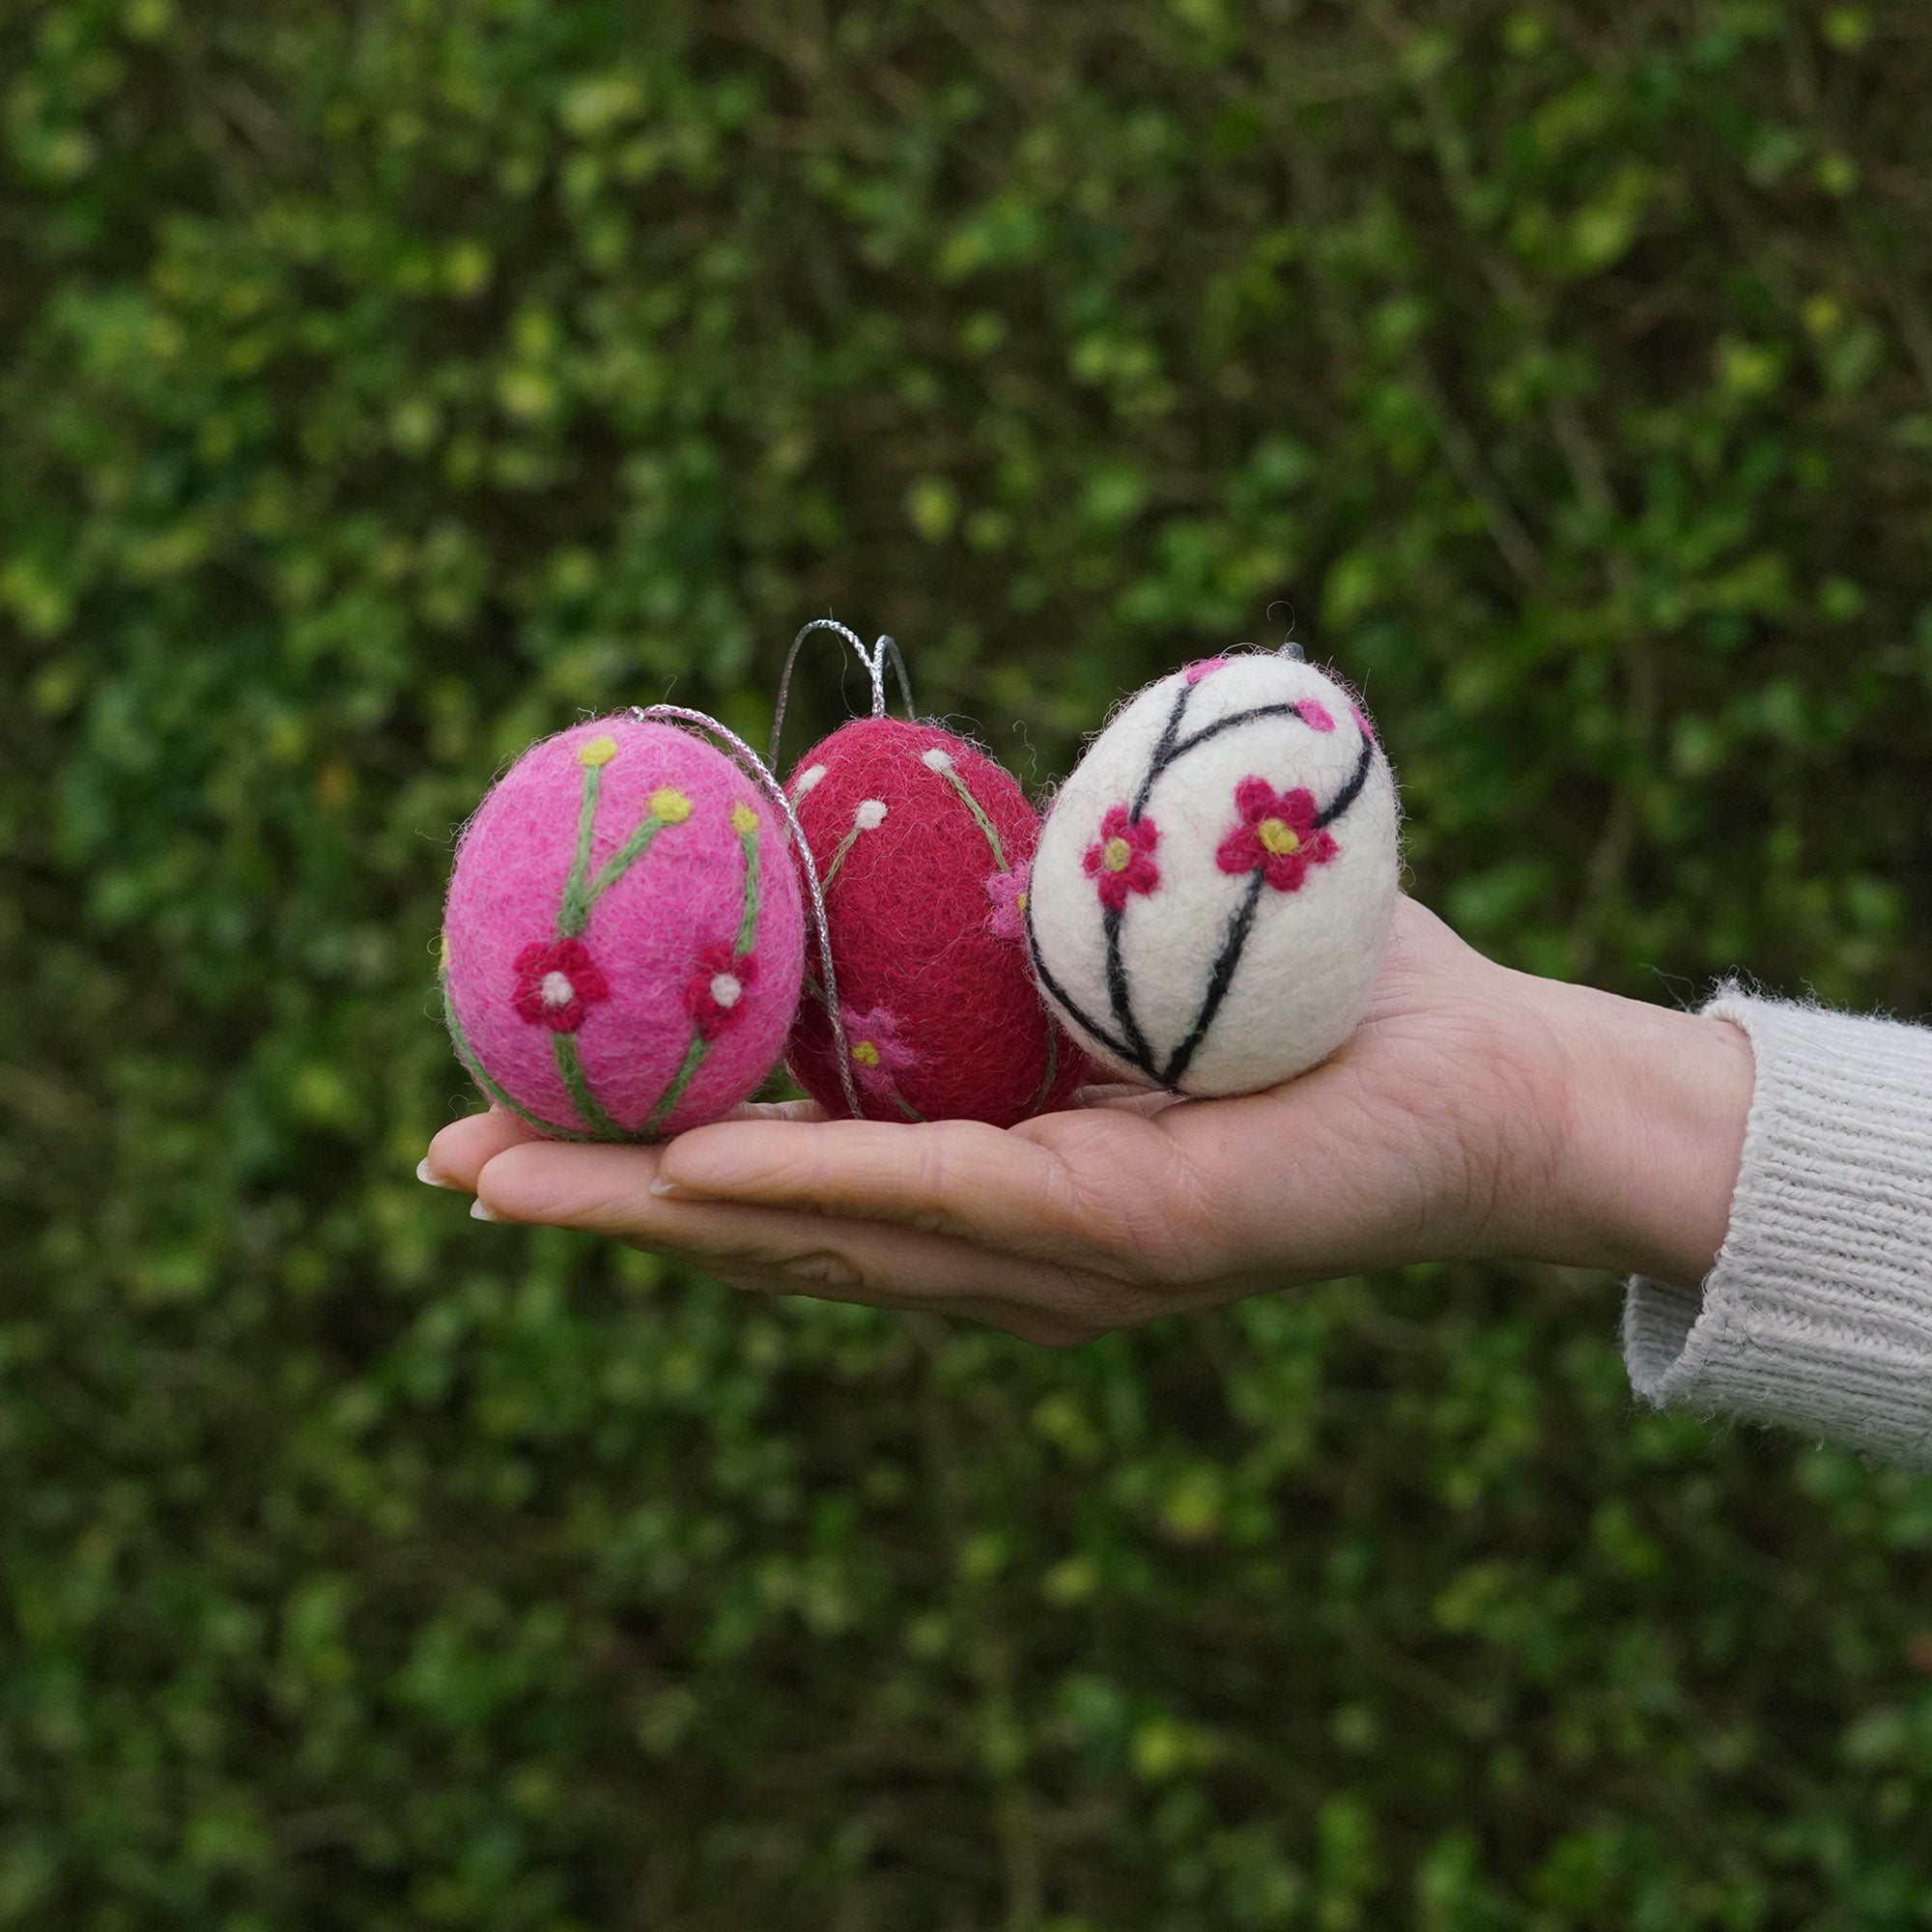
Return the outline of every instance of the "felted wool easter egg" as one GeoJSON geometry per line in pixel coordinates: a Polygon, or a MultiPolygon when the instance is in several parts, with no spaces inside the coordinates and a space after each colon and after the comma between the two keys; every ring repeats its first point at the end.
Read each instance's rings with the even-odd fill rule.
{"type": "MultiPolygon", "coordinates": [[[[821,879],[850,1069],[865,1117],[885,1120],[974,1119],[1004,1127],[1063,1104],[1086,1075],[1082,1057],[1045,1010],[1028,969],[1023,935],[1024,901],[1039,819],[1016,781],[985,753],[936,726],[879,716],[850,722],[803,757],[787,788],[821,879]]],[[[809,960],[806,995],[786,1056],[794,1078],[834,1116],[848,1116],[823,978],[809,960]]]]}
{"type": "Polygon", "coordinates": [[[797,1007],[805,958],[799,883],[781,816],[738,765],[689,731],[620,715],[580,724],[531,746],[487,795],[461,836],[444,915],[442,979],[446,1018],[457,1052],[487,1095],[549,1137],[607,1141],[659,1138],[718,1118],[753,1093],[780,1057],[797,1007]]]}
{"type": "Polygon", "coordinates": [[[1098,735],[1049,809],[1036,857],[1027,915],[1030,952],[1044,995],[1092,1055],[1128,1077],[1192,1094],[1227,1094],[1260,1090],[1316,1065],[1342,1044],[1365,1012],[1389,932],[1399,888],[1398,806],[1393,776],[1367,718],[1343,686],[1295,656],[1244,651],[1192,665],[1139,692],[1098,735]]]}

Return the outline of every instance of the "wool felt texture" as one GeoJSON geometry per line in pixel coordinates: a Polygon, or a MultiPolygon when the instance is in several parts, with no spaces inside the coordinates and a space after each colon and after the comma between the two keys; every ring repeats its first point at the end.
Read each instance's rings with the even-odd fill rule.
{"type": "Polygon", "coordinates": [[[1634,1278],[1623,1321],[1626,1364],[1637,1394],[1659,1406],[1681,1405],[1707,1415],[1779,1425],[1921,1471],[1932,1470],[1932,1028],[1760,998],[1731,983],[1701,1009],[1744,1029],[1754,1056],[1754,1086],[1725,1239],[1701,1288],[1634,1278]]]}
{"type": "Polygon", "coordinates": [[[1255,1092],[1315,1066],[1345,1040],[1365,1011],[1390,929],[1400,876],[1395,781],[1361,707],[1340,682],[1295,657],[1242,651],[1185,668],[1136,695],[1099,734],[1049,808],[1035,861],[1026,915],[1030,952],[1044,995],[1094,1058],[1128,1078],[1198,1095],[1255,1092]]]}
{"type": "Polygon", "coordinates": [[[797,870],[780,814],[730,759],[689,732],[654,722],[610,717],[572,727],[528,749],[486,796],[461,836],[444,915],[442,975],[445,1014],[458,1053],[487,1094],[552,1138],[607,1140],[659,1138],[720,1117],[753,1094],[778,1060],[796,1010],[803,975],[805,927],[797,870]]]}
{"type": "MultiPolygon", "coordinates": [[[[1032,980],[1016,906],[1038,834],[1038,816],[1012,776],[967,742],[933,725],[879,717],[849,722],[803,755],[788,790],[824,885],[836,976],[854,1073],[867,1119],[976,1119],[1003,1127],[1064,1104],[1087,1075],[1083,1057],[1049,1016],[1032,980]]],[[[786,1055],[792,1075],[832,1116],[846,1116],[828,1008],[809,962],[807,991],[786,1055]]]]}

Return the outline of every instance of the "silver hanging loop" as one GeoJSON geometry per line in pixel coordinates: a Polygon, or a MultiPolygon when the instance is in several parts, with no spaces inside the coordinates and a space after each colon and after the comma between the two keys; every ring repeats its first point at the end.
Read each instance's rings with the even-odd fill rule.
{"type": "Polygon", "coordinates": [[[847,625],[828,617],[810,620],[798,631],[784,662],[777,698],[768,765],[774,772],[779,768],[781,734],[794,665],[806,638],[818,630],[831,630],[843,639],[867,673],[870,685],[872,718],[883,718],[886,713],[885,668],[888,662],[893,667],[909,720],[916,716],[908,673],[901,651],[894,639],[882,633],[870,648],[847,625]]]}
{"type": "Polygon", "coordinates": [[[837,1051],[841,1092],[853,1119],[866,1119],[851,1068],[851,1055],[838,999],[824,894],[818,869],[792,805],[773,770],[741,738],[709,715],[685,707],[665,703],[646,707],[632,707],[628,715],[641,722],[676,721],[700,728],[724,744],[744,772],[761,788],[782,816],[803,867],[820,956],[828,1012],[837,1051]]]}

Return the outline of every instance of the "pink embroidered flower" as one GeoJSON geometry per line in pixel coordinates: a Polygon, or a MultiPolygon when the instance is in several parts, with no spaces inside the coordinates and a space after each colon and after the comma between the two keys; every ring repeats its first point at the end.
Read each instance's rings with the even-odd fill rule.
{"type": "Polygon", "coordinates": [[[1312,793],[1300,786],[1279,794],[1265,780],[1251,776],[1236,785],[1235,802],[1241,822],[1224,838],[1216,853],[1219,869],[1232,874],[1262,871],[1269,887],[1291,893],[1300,888],[1311,866],[1330,862],[1341,850],[1328,830],[1316,828],[1317,806],[1312,793]]]}
{"type": "Polygon", "coordinates": [[[1150,818],[1131,819],[1127,807],[1119,804],[1108,810],[1100,825],[1100,838],[1083,855],[1083,868],[1095,881],[1101,902],[1109,911],[1122,911],[1130,893],[1151,894],[1159,883],[1159,869],[1151,855],[1158,841],[1158,829],[1150,818]]]}
{"type": "Polygon", "coordinates": [[[1031,861],[1025,861],[1011,871],[992,874],[984,882],[986,894],[993,907],[989,923],[992,933],[999,938],[1017,941],[1024,937],[1024,924],[1031,871],[1031,861]]]}
{"type": "Polygon", "coordinates": [[[519,1014],[528,1022],[545,1026],[554,1032],[575,1032],[584,1023],[589,1006],[609,998],[609,983],[581,939],[569,938],[554,942],[534,942],[521,950],[514,962],[516,980],[511,999],[519,1014]]]}
{"type": "Polygon", "coordinates": [[[684,994],[685,1008],[700,1037],[707,1040],[736,1025],[745,1016],[744,995],[757,975],[754,955],[735,953],[730,944],[719,942],[700,950],[684,994]]]}
{"type": "Polygon", "coordinates": [[[895,1076],[918,1065],[920,1057],[901,1039],[896,1019],[882,1007],[861,1013],[848,1007],[839,1009],[856,1079],[861,1087],[870,1094],[890,1097],[895,1076]]]}
{"type": "Polygon", "coordinates": [[[1186,666],[1183,672],[1185,682],[1190,685],[1198,683],[1212,671],[1229,663],[1230,659],[1225,656],[1217,656],[1192,663],[1186,666]]]}
{"type": "Polygon", "coordinates": [[[1304,698],[1297,702],[1295,708],[1302,722],[1319,733],[1332,732],[1335,727],[1334,718],[1325,705],[1316,698],[1304,698]]]}

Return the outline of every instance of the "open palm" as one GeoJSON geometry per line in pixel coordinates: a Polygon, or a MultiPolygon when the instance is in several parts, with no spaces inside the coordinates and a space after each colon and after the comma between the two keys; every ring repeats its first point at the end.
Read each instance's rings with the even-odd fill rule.
{"type": "Polygon", "coordinates": [[[1299,1078],[1255,1095],[1197,1101],[1117,1089],[1090,1091],[1084,1105],[1003,1130],[974,1122],[828,1122],[807,1107],[754,1108],[659,1147],[568,1145],[538,1140],[502,1112],[479,1114],[441,1130],[424,1165],[424,1178],[473,1190],[485,1218],[588,1228],[692,1262],[733,1286],[962,1314],[1041,1343],[1072,1343],[1174,1311],[1381,1264],[1486,1253],[1552,1251],[1565,1118],[1566,1055],[1534,994],[1544,984],[1488,962],[1417,903],[1405,898],[1368,1018],[1333,1059],[1299,1078]]]}

